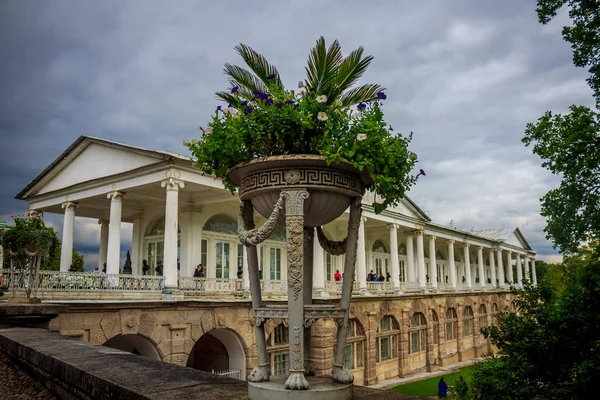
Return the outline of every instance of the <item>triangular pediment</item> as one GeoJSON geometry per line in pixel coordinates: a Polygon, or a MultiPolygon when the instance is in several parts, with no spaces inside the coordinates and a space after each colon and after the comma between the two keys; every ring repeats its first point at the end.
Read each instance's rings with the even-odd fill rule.
{"type": "MultiPolygon", "coordinates": [[[[400,200],[398,205],[394,207],[389,207],[388,210],[408,217],[417,219],[425,221],[431,221],[431,219],[409,198],[405,196],[405,197],[400,200]]],[[[372,205],[374,201],[375,197],[374,192],[366,192],[363,198],[363,204],[372,205]]]]}
{"type": "Polygon", "coordinates": [[[75,142],[52,164],[35,178],[16,198],[23,198],[52,192],[78,184],[123,173],[154,164],[163,160],[169,156],[161,153],[137,148],[95,138],[82,136],[75,142]]]}
{"type": "Polygon", "coordinates": [[[508,236],[508,237],[504,242],[511,245],[515,246],[520,247],[527,250],[531,250],[531,248],[518,228],[508,236]]]}

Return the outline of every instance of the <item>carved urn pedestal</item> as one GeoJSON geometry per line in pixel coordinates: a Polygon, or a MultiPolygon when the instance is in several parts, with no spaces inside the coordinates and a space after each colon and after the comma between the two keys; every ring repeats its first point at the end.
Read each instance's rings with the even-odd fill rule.
{"type": "Polygon", "coordinates": [[[353,374],[343,367],[347,335],[348,315],[354,274],[362,198],[365,188],[369,183],[368,175],[345,163],[327,165],[324,157],[312,155],[272,156],[234,167],[227,176],[234,184],[238,185],[241,202],[238,223],[238,235],[242,244],[246,245],[253,308],[255,315],[255,332],[258,354],[258,364],[248,376],[250,399],[282,398],[293,399],[352,399],[353,374]],[[257,245],[268,238],[278,223],[286,226],[288,286],[288,306],[265,306],[262,302],[258,269],[257,245]],[[319,241],[324,249],[334,255],[345,254],[345,269],[342,294],[339,306],[317,306],[312,304],[312,264],[313,244],[315,229],[319,241]],[[311,324],[321,318],[334,318],[339,326],[331,377],[314,377],[310,363],[311,324]],[[289,375],[282,381],[270,378],[270,367],[266,349],[264,323],[270,318],[280,318],[289,326],[289,375]],[[339,243],[326,239],[321,227],[337,218],[350,207],[347,238],[339,243]],[[261,228],[254,228],[254,210],[268,219],[261,228]]]}

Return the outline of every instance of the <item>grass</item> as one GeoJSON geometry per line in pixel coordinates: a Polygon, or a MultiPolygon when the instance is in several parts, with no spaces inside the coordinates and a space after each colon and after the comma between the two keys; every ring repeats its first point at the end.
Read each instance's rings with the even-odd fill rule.
{"type": "Polygon", "coordinates": [[[469,386],[471,382],[472,366],[468,366],[462,368],[455,372],[451,372],[435,377],[400,385],[390,389],[390,391],[402,393],[410,395],[426,397],[437,396],[439,379],[443,376],[448,386],[456,386],[460,376],[463,376],[469,386]]]}

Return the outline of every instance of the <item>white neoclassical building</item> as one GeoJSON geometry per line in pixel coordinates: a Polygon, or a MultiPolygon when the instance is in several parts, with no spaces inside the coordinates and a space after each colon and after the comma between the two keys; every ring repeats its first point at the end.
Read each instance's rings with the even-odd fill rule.
{"type": "MultiPolygon", "coordinates": [[[[225,189],[220,181],[199,172],[190,157],[164,151],[149,150],[92,137],[81,136],[16,196],[29,204],[30,213],[55,213],[64,215],[62,239],[61,270],[67,272],[72,256],[75,217],[97,218],[100,228],[99,269],[106,263],[108,274],[119,274],[122,250],[130,250],[134,275],[142,275],[142,260],[147,260],[150,266],[149,274],[155,274],[155,267],[161,262],[164,267],[164,285],[168,287],[184,287],[198,264],[203,263],[206,281],[222,282],[236,281],[248,288],[248,277],[243,248],[236,235],[239,198],[225,189]],[[131,249],[121,248],[121,224],[132,224],[131,249]]],[[[396,207],[375,215],[372,206],[373,194],[367,194],[363,201],[363,219],[360,227],[355,289],[356,293],[368,294],[374,291],[395,294],[406,292],[492,290],[507,288],[511,282],[520,285],[523,279],[529,278],[536,284],[535,254],[519,230],[502,229],[466,232],[435,223],[414,203],[407,197],[396,207]],[[385,282],[373,282],[366,280],[370,271],[388,278],[385,282]]],[[[260,269],[265,290],[286,292],[285,234],[283,227],[259,247],[260,269]]],[[[334,281],[335,270],[344,271],[343,256],[332,256],[324,252],[316,240],[313,283],[316,294],[325,296],[339,289],[339,282],[334,281]]],[[[345,237],[348,214],[343,215],[323,228],[331,239],[341,240],[345,237]]],[[[265,220],[257,216],[259,225],[265,220]]]]}

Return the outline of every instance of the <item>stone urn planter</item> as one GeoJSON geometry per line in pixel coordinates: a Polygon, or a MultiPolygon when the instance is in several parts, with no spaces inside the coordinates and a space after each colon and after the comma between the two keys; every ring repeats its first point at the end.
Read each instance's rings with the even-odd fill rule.
{"type": "Polygon", "coordinates": [[[352,398],[352,373],[343,367],[347,334],[348,315],[353,281],[361,210],[361,200],[370,177],[347,163],[328,165],[324,157],[315,155],[284,155],[255,160],[232,168],[228,174],[228,179],[238,187],[241,201],[238,223],[238,235],[247,251],[251,294],[255,318],[255,330],[258,352],[258,366],[248,375],[250,399],[285,398],[342,399],[352,398]],[[286,228],[288,283],[288,306],[272,306],[266,307],[262,304],[258,266],[257,245],[268,238],[277,224],[284,224],[286,228]],[[339,307],[312,305],[312,259],[315,228],[321,245],[325,251],[335,255],[345,254],[345,277],[339,307]],[[332,370],[332,380],[311,376],[314,369],[310,366],[310,330],[312,323],[321,318],[333,318],[339,326],[336,344],[336,355],[332,370]],[[285,382],[270,381],[270,367],[266,349],[265,323],[272,318],[279,318],[288,324],[290,333],[290,373],[285,382]],[[321,227],[338,217],[350,207],[347,238],[340,242],[333,242],[326,238],[321,227]],[[262,227],[256,229],[253,218],[254,209],[268,220],[262,227]]]}

